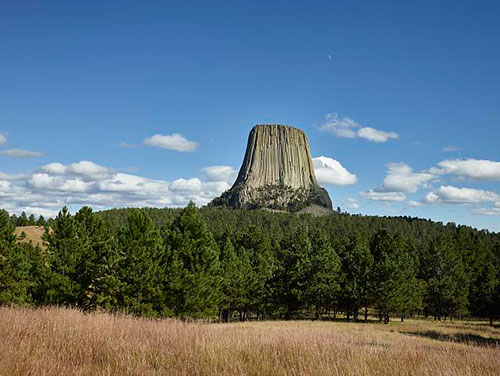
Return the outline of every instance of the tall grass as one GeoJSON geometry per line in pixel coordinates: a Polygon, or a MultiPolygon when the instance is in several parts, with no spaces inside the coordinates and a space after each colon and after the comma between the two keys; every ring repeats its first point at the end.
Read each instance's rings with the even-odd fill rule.
{"type": "Polygon", "coordinates": [[[322,375],[500,375],[500,347],[494,343],[500,336],[500,330],[477,324],[456,322],[437,324],[426,321],[395,322],[388,325],[298,321],[286,322],[255,322],[224,324],[204,324],[184,323],[173,320],[152,320],[99,313],[85,314],[76,310],[56,308],[35,309],[0,308],[0,375],[322,375]]]}

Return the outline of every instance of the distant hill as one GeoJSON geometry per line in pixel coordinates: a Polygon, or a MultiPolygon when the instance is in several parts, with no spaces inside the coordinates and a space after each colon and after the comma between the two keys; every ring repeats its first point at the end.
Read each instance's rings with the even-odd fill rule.
{"type": "Polygon", "coordinates": [[[31,243],[39,246],[43,249],[47,248],[46,247],[42,240],[42,236],[46,229],[42,226],[18,226],[15,231],[15,235],[20,242],[31,243]],[[26,236],[23,239],[22,234],[24,232],[26,236]]]}
{"type": "MultiPolygon", "coordinates": [[[[326,231],[332,239],[344,238],[355,230],[365,237],[370,236],[382,228],[389,229],[394,232],[399,232],[405,239],[413,239],[422,244],[428,244],[440,234],[447,233],[454,236],[458,231],[469,236],[479,236],[489,247],[500,239],[500,234],[484,230],[479,230],[468,226],[451,223],[445,224],[427,219],[405,216],[394,217],[382,216],[352,215],[348,213],[335,212],[334,214],[320,217],[305,213],[272,212],[267,210],[253,210],[204,207],[199,210],[208,227],[217,239],[221,237],[224,232],[243,231],[251,226],[256,226],[266,232],[277,240],[285,230],[304,228],[326,231]]],[[[102,211],[96,213],[116,231],[121,227],[127,224],[127,218],[133,209],[127,208],[122,208],[102,211]]],[[[174,208],[144,208],[157,226],[161,227],[180,214],[182,209],[174,208]]]]}

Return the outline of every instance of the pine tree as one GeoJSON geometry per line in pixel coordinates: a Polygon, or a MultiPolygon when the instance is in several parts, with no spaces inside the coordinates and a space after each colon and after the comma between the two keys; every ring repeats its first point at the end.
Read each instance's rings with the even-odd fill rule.
{"type": "Polygon", "coordinates": [[[18,217],[17,220],[16,226],[24,227],[29,225],[29,221],[27,216],[25,212],[23,211],[21,215],[21,216],[18,217]]]}
{"type": "Polygon", "coordinates": [[[23,305],[29,303],[30,299],[28,291],[29,285],[29,277],[30,265],[29,254],[26,250],[32,246],[28,244],[16,244],[14,232],[15,228],[11,221],[8,213],[4,210],[0,210],[0,305],[5,304],[19,304],[23,305]]]}
{"type": "Polygon", "coordinates": [[[43,215],[40,215],[39,218],[36,223],[37,226],[45,226],[46,224],[45,217],[44,219],[43,215]]]}
{"type": "Polygon", "coordinates": [[[247,311],[253,311],[259,314],[267,310],[269,306],[269,290],[266,285],[269,281],[273,274],[274,266],[271,244],[267,236],[255,226],[251,225],[246,231],[239,233],[235,241],[236,254],[242,267],[247,271],[244,275],[245,299],[241,301],[242,305],[239,308],[241,314],[245,315],[247,311]]]}
{"type": "Polygon", "coordinates": [[[78,237],[89,245],[82,249],[86,252],[81,255],[81,261],[78,266],[79,282],[84,291],[83,306],[87,309],[99,307],[110,309],[116,306],[119,287],[118,270],[117,271],[119,257],[113,237],[108,227],[101,218],[97,217],[89,207],[83,207],[76,213],[75,218],[78,228],[78,237]]]}
{"type": "Polygon", "coordinates": [[[289,235],[282,240],[278,254],[278,268],[275,274],[273,283],[276,302],[279,303],[286,319],[290,319],[294,313],[303,307],[306,301],[305,288],[308,283],[308,278],[311,272],[311,262],[312,246],[310,241],[305,232],[299,230],[289,235]]]}
{"type": "Polygon", "coordinates": [[[339,257],[332,247],[326,236],[317,230],[310,236],[312,248],[311,259],[311,268],[306,289],[307,300],[308,304],[312,306],[316,317],[319,317],[320,313],[329,310],[338,303],[340,293],[343,280],[343,274],[341,268],[341,262],[339,257]]]}
{"type": "Polygon", "coordinates": [[[162,272],[163,253],[162,240],[159,232],[148,215],[144,210],[135,209],[130,212],[127,226],[121,230],[118,239],[118,247],[120,254],[119,268],[120,290],[118,295],[120,304],[129,312],[140,315],[149,316],[157,316],[164,313],[164,305],[162,293],[162,272]]]}
{"type": "Polygon", "coordinates": [[[248,276],[252,274],[252,269],[248,254],[241,255],[239,258],[229,237],[225,235],[223,240],[223,244],[220,255],[222,274],[221,292],[222,294],[221,302],[222,312],[222,318],[225,322],[229,322],[233,311],[236,310],[243,313],[250,304],[247,286],[247,282],[248,276]]]}
{"type": "Polygon", "coordinates": [[[369,302],[370,275],[373,263],[373,258],[367,245],[362,242],[359,233],[355,233],[350,236],[348,243],[345,246],[342,256],[342,270],[345,274],[341,286],[341,301],[348,319],[351,313],[356,320],[357,318],[357,313],[360,307],[365,306],[365,321],[367,318],[367,310],[369,302]]]}
{"type": "Polygon", "coordinates": [[[496,263],[495,256],[492,249],[489,249],[482,244],[476,236],[475,238],[470,257],[469,274],[470,283],[469,284],[469,296],[468,300],[469,306],[469,312],[478,317],[492,317],[492,311],[493,303],[498,282],[496,263]]]}
{"type": "Polygon", "coordinates": [[[48,244],[47,253],[47,260],[50,266],[50,279],[48,282],[46,297],[48,303],[68,305],[82,305],[84,297],[83,289],[80,283],[81,264],[83,255],[87,254],[88,240],[80,237],[77,225],[74,218],[69,212],[68,208],[64,207],[58,214],[51,226],[52,229],[46,228],[44,236],[44,241],[48,244]]]}
{"type": "Polygon", "coordinates": [[[416,271],[411,258],[405,248],[403,240],[399,233],[393,236],[386,230],[382,229],[376,233],[371,242],[370,247],[374,260],[371,277],[371,289],[373,293],[375,308],[379,311],[380,319],[384,318],[384,323],[388,323],[390,315],[394,313],[405,313],[415,309],[414,305],[418,303],[418,295],[414,296],[409,295],[419,286],[416,276],[416,271]]]}
{"type": "Polygon", "coordinates": [[[431,269],[432,273],[427,283],[427,288],[426,301],[431,311],[438,320],[442,317],[451,316],[457,313],[465,313],[468,299],[468,279],[462,259],[462,254],[458,251],[454,245],[453,239],[448,235],[440,235],[431,246],[434,257],[431,269]]]}
{"type": "Polygon", "coordinates": [[[36,225],[36,220],[34,215],[33,213],[31,214],[30,215],[28,219],[28,224],[29,226],[33,226],[36,225]]]}
{"type": "Polygon", "coordinates": [[[185,318],[189,317],[208,318],[216,317],[221,297],[220,291],[222,279],[219,258],[219,249],[212,235],[203,221],[198,210],[191,201],[177,218],[163,231],[164,243],[168,253],[166,295],[170,305],[176,317],[185,318]]]}

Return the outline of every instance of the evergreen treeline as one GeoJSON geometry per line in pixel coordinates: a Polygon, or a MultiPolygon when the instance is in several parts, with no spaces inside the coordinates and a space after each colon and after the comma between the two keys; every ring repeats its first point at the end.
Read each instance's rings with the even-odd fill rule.
{"type": "Polygon", "coordinates": [[[381,321],[388,322],[391,316],[406,317],[416,314],[442,319],[468,315],[492,320],[500,317],[500,235],[453,224],[444,225],[430,221],[405,217],[369,217],[340,214],[322,217],[306,215],[206,208],[199,210],[192,203],[183,209],[118,209],[96,213],[86,206],[73,216],[64,208],[46,227],[44,238],[47,250],[15,241],[14,230],[20,218],[12,218],[4,211],[0,211],[0,303],[34,305],[53,304],[75,306],[85,309],[119,310],[152,317],[211,318],[219,317],[225,321],[235,318],[290,318],[332,316],[342,313],[349,319],[367,319],[369,313],[377,315],[381,321]]]}

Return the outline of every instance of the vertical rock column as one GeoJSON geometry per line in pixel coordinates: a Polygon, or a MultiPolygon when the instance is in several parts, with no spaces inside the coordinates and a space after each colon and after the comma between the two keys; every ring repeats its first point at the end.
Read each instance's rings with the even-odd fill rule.
{"type": "Polygon", "coordinates": [[[298,210],[311,205],[316,205],[331,208],[331,202],[327,192],[318,185],[315,175],[307,137],[302,130],[284,125],[257,125],[251,130],[243,163],[240,169],[237,179],[232,188],[213,201],[211,205],[250,208],[264,208],[288,210],[298,210]]]}

